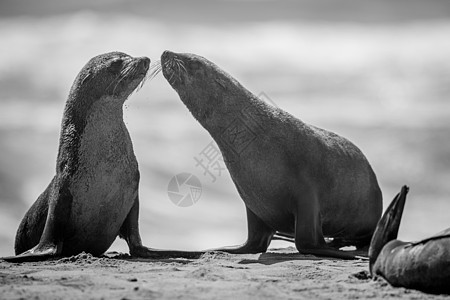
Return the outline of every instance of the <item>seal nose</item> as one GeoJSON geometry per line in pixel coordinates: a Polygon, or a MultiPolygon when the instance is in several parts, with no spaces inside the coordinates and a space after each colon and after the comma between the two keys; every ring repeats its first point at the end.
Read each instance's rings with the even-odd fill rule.
{"type": "Polygon", "coordinates": [[[161,61],[166,60],[172,59],[175,55],[173,52],[166,50],[165,50],[161,56],[161,61]]]}
{"type": "Polygon", "coordinates": [[[150,60],[148,57],[141,57],[141,61],[143,66],[146,70],[148,69],[151,61],[150,60]]]}

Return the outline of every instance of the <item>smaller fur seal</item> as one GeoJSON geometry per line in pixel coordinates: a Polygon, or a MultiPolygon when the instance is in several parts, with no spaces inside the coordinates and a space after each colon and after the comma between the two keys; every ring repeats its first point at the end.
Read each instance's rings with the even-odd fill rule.
{"type": "Polygon", "coordinates": [[[367,249],[382,211],[382,198],[375,174],[362,152],[350,141],[331,132],[306,124],[283,110],[268,105],[242,86],[239,82],[207,59],[193,54],[183,54],[166,51],[161,55],[161,67],[164,76],[193,115],[210,134],[219,146],[233,181],[246,206],[248,230],[247,242],[240,246],[215,249],[232,253],[254,253],[265,252],[275,235],[295,240],[296,247],[300,253],[321,256],[353,259],[356,255],[336,249],[344,246],[351,245],[367,249]],[[334,239],[331,244],[326,244],[325,237],[334,239]]]}
{"type": "Polygon", "coordinates": [[[408,186],[403,186],[400,192],[396,196],[391,203],[380,220],[373,236],[369,250],[369,267],[372,277],[380,276],[384,278],[392,285],[396,287],[402,287],[414,289],[429,293],[440,294],[450,294],[450,227],[430,237],[417,242],[404,242],[396,239],[398,232],[406,200],[406,196],[409,190],[408,186]]]}
{"type": "Polygon", "coordinates": [[[130,95],[146,78],[150,61],[147,57],[135,58],[120,52],[112,52],[93,57],[83,68],[74,81],[67,100],[62,121],[55,175],[46,189],[38,198],[25,215],[17,231],[15,243],[16,256],[2,258],[11,262],[34,261],[56,256],[70,256],[84,251],[97,256],[105,252],[118,236],[127,241],[131,256],[155,258],[169,256],[183,256],[182,252],[160,251],[142,246],[138,225],[139,205],[138,187],[140,175],[130,136],[123,120],[123,104],[130,95]]]}

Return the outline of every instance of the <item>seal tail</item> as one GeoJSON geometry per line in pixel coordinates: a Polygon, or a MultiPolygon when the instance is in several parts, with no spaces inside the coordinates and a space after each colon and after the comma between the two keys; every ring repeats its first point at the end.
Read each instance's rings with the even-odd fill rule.
{"type": "Polygon", "coordinates": [[[406,200],[406,196],[409,190],[409,187],[405,185],[392,201],[379,221],[376,228],[371,241],[369,251],[369,268],[372,273],[372,267],[385,244],[392,240],[396,239],[397,237],[406,200]]]}

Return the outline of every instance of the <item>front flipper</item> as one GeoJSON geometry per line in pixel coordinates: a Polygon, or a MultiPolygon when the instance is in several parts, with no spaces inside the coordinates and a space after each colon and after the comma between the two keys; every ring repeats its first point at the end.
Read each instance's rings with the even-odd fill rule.
{"type": "Polygon", "coordinates": [[[266,252],[271,240],[275,233],[273,229],[268,226],[246,206],[247,219],[248,231],[248,236],[247,240],[243,245],[226,247],[216,249],[212,249],[209,251],[221,251],[233,254],[253,254],[266,252]]]}
{"type": "Polygon", "coordinates": [[[356,255],[359,254],[357,251],[343,251],[332,248],[330,248],[326,246],[325,246],[321,248],[314,248],[308,249],[302,248],[298,249],[299,253],[307,255],[314,255],[320,257],[336,258],[340,259],[353,260],[361,259],[364,260],[368,260],[368,257],[364,256],[356,255]]]}
{"type": "Polygon", "coordinates": [[[179,258],[196,259],[206,252],[187,251],[165,250],[154,249],[143,246],[140,235],[139,230],[139,226],[138,222],[139,216],[139,198],[137,195],[134,204],[121,227],[119,235],[122,238],[127,242],[129,248],[130,254],[133,257],[156,259],[179,258]]]}
{"type": "Polygon", "coordinates": [[[207,252],[203,251],[189,251],[167,250],[155,249],[146,247],[141,245],[142,246],[137,246],[133,248],[132,252],[130,248],[130,255],[133,257],[145,258],[154,259],[161,259],[178,258],[193,259],[197,259],[201,257],[201,255],[207,252]]]}
{"type": "Polygon", "coordinates": [[[295,227],[295,244],[298,251],[302,254],[308,254],[320,257],[324,257],[344,259],[363,259],[365,258],[357,255],[351,251],[343,251],[329,247],[325,241],[322,230],[322,224],[320,214],[320,208],[318,199],[314,195],[314,193],[308,193],[304,192],[302,197],[309,196],[310,201],[302,203],[302,206],[297,208],[297,211],[295,227]]]}

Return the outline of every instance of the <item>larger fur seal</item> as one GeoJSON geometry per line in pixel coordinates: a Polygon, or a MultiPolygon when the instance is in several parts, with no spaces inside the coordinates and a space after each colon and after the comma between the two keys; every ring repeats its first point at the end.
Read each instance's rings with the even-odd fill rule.
{"type": "Polygon", "coordinates": [[[334,238],[333,245],[339,247],[347,245],[368,246],[382,211],[382,198],[375,174],[361,151],[348,140],[328,131],[306,124],[283,110],[268,105],[246,89],[237,81],[207,59],[193,54],[182,54],[165,51],[160,58],[163,74],[192,114],[211,135],[218,144],[235,185],[246,206],[248,229],[248,240],[241,246],[216,249],[233,253],[252,253],[265,252],[274,234],[295,238],[296,247],[300,253],[343,258],[354,258],[354,255],[327,246],[324,237],[334,238]]]}
{"type": "Polygon", "coordinates": [[[56,174],[49,185],[28,211],[19,226],[16,237],[15,246],[16,256],[3,259],[14,262],[40,260],[54,256],[70,256],[84,251],[99,256],[108,249],[118,235],[127,241],[131,256],[150,257],[158,257],[158,253],[142,245],[138,226],[139,204],[138,188],[140,175],[130,136],[123,120],[123,103],[147,76],[150,60],[146,57],[134,58],[124,53],[112,52],[94,57],[85,65],[76,78],[71,89],[64,111],[56,167],[56,174]]]}
{"type": "Polygon", "coordinates": [[[398,232],[408,191],[408,187],[404,186],[388,207],[378,224],[369,249],[369,269],[373,277],[381,276],[394,286],[410,288],[419,290],[430,293],[444,294],[450,294],[450,227],[430,237],[417,242],[404,242],[396,239],[398,232]]]}

